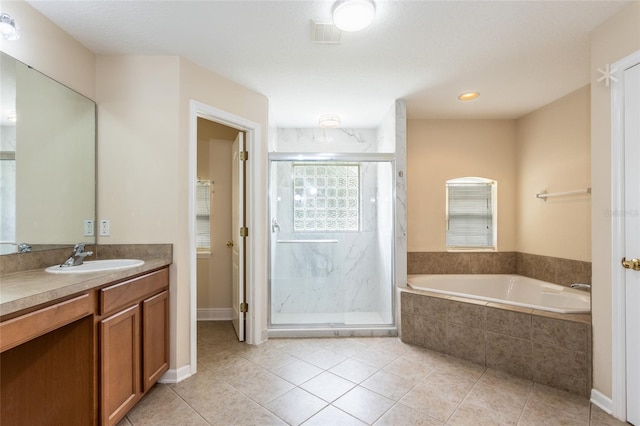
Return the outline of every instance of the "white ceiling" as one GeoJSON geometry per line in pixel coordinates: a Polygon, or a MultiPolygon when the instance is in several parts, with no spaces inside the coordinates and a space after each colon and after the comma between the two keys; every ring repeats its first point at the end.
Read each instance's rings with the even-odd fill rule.
{"type": "Polygon", "coordinates": [[[317,127],[318,115],[325,113],[340,113],[344,127],[376,127],[396,98],[406,99],[408,118],[516,118],[587,84],[590,76],[589,32],[626,5],[623,1],[376,1],[377,15],[373,25],[358,33],[342,33],[342,44],[315,44],[310,41],[312,19],[329,20],[333,3],[329,1],[200,1],[26,0],[34,7],[97,54],[179,55],[268,97],[273,121],[280,127],[317,127]],[[482,93],[477,100],[464,103],[456,100],[458,94],[469,89],[482,93]]]}

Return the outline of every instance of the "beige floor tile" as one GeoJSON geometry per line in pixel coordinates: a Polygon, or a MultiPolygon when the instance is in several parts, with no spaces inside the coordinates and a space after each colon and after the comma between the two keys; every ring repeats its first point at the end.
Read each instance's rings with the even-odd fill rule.
{"type": "Polygon", "coordinates": [[[466,396],[472,387],[473,383],[465,383],[450,378],[440,372],[436,371],[416,386],[400,400],[400,403],[444,422],[450,417],[458,406],[466,396]]]}
{"type": "Polygon", "coordinates": [[[133,426],[172,426],[178,424],[188,426],[194,426],[207,425],[207,423],[198,413],[177,395],[167,386],[163,385],[157,385],[140,401],[139,401],[127,415],[127,417],[133,426]]]}
{"type": "Polygon", "coordinates": [[[582,418],[588,421],[590,417],[590,405],[587,398],[542,385],[536,383],[533,387],[531,394],[527,402],[527,407],[533,408],[535,412],[561,411],[567,413],[574,417],[582,418]]]}
{"type": "MultiPolygon", "coordinates": [[[[290,383],[272,373],[260,368],[260,370],[252,374],[225,375],[224,380],[234,388],[258,403],[263,405],[291,390],[295,387],[290,383]]],[[[225,370],[224,373],[229,370],[225,370]]]]}
{"type": "Polygon", "coordinates": [[[557,426],[584,426],[589,425],[589,420],[563,411],[551,409],[547,409],[537,406],[532,408],[528,404],[525,408],[517,425],[520,426],[546,426],[550,425],[557,426]]]}
{"type": "Polygon", "coordinates": [[[330,405],[325,408],[304,423],[303,426],[365,426],[366,424],[352,416],[337,408],[330,405]]]}
{"type": "Polygon", "coordinates": [[[522,410],[521,408],[517,409],[509,407],[505,409],[495,410],[484,405],[477,404],[466,399],[460,405],[448,420],[446,425],[459,426],[512,426],[518,423],[522,410]]]}
{"type": "Polygon", "coordinates": [[[306,355],[298,356],[302,359],[318,367],[327,370],[348,358],[335,352],[325,349],[321,349],[306,355]]]}
{"type": "Polygon", "coordinates": [[[126,416],[119,422],[118,422],[116,426],[132,426],[130,422],[129,421],[126,416]]]}
{"type": "Polygon", "coordinates": [[[328,349],[339,354],[347,357],[351,357],[367,350],[368,348],[363,344],[349,339],[337,338],[331,338],[326,344],[326,349],[328,349]]]}
{"type": "Polygon", "coordinates": [[[408,379],[421,380],[434,371],[436,367],[432,364],[426,362],[420,361],[408,360],[403,356],[398,358],[385,366],[382,370],[408,379]]]}
{"type": "Polygon", "coordinates": [[[377,368],[363,362],[350,358],[333,367],[329,371],[337,375],[355,383],[359,383],[366,379],[379,370],[377,368]]]}
{"type": "Polygon", "coordinates": [[[521,379],[507,374],[488,370],[478,381],[466,398],[465,402],[471,403],[476,406],[483,407],[490,411],[505,413],[505,416],[517,418],[523,410],[532,389],[533,383],[527,380],[521,379]]]}
{"type": "Polygon", "coordinates": [[[298,425],[311,417],[327,406],[327,402],[299,388],[295,388],[290,391],[266,404],[265,408],[272,412],[279,417],[291,425],[298,425]]]}
{"type": "Polygon", "coordinates": [[[295,385],[298,386],[312,378],[323,372],[323,370],[311,364],[301,360],[296,360],[272,371],[273,373],[295,385]]]}
{"type": "Polygon", "coordinates": [[[291,355],[298,357],[303,357],[311,354],[323,348],[318,344],[320,343],[313,341],[316,339],[287,339],[279,343],[278,348],[279,349],[291,355]]]}
{"type": "Polygon", "coordinates": [[[333,403],[336,407],[367,423],[371,424],[374,422],[393,405],[393,401],[369,390],[358,386],[347,393],[333,403]]]}
{"type": "Polygon", "coordinates": [[[267,350],[254,351],[242,355],[243,357],[269,370],[278,369],[298,359],[278,349],[265,349],[267,350]]]}
{"type": "Polygon", "coordinates": [[[206,354],[198,357],[199,364],[201,364],[207,369],[211,371],[220,371],[232,366],[244,363],[244,358],[237,355],[232,351],[225,350],[219,352],[206,354]]]}
{"type": "Polygon", "coordinates": [[[628,423],[620,421],[597,406],[592,404],[591,405],[591,426],[621,426],[628,425],[628,423]]]}
{"type": "Polygon", "coordinates": [[[374,423],[375,426],[396,426],[400,425],[423,426],[441,426],[445,424],[437,420],[402,404],[396,404],[382,416],[379,420],[374,423]]]}
{"type": "Polygon", "coordinates": [[[399,357],[400,356],[377,349],[369,349],[365,351],[353,356],[352,358],[358,361],[366,363],[373,366],[377,368],[382,368],[399,357]]]}
{"type": "Polygon", "coordinates": [[[381,370],[376,373],[361,383],[361,386],[373,391],[394,401],[398,401],[414,387],[420,380],[416,378],[405,378],[381,370]]]}
{"type": "Polygon", "coordinates": [[[300,387],[328,402],[332,402],[357,385],[352,382],[328,372],[324,372],[319,375],[302,384],[300,387]]]}

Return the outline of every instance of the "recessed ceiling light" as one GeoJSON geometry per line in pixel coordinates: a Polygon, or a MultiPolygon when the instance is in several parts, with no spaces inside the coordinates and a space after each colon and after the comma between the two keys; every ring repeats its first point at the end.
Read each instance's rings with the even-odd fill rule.
{"type": "Polygon", "coordinates": [[[479,92],[466,92],[464,93],[463,93],[458,96],[458,100],[463,101],[468,101],[473,100],[479,97],[479,92]]]}
{"type": "Polygon", "coordinates": [[[324,114],[319,117],[319,124],[321,127],[328,128],[334,128],[340,126],[341,122],[340,116],[336,114],[324,114]]]}
{"type": "Polygon", "coordinates": [[[19,34],[17,26],[13,18],[8,14],[4,13],[0,13],[0,33],[4,39],[9,40],[15,40],[19,39],[19,34]]]}
{"type": "Polygon", "coordinates": [[[371,0],[339,0],[334,4],[333,11],[333,22],[336,27],[343,31],[350,32],[359,31],[367,27],[373,22],[375,15],[375,3],[371,0]]]}

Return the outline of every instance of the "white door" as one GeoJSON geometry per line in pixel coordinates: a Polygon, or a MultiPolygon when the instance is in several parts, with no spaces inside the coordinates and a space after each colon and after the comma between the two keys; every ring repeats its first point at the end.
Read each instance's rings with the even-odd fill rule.
{"type": "Polygon", "coordinates": [[[241,155],[244,149],[243,133],[239,132],[233,144],[232,149],[232,261],[232,301],[233,317],[232,322],[239,340],[244,342],[245,338],[245,309],[242,308],[245,304],[244,256],[245,248],[245,237],[241,236],[241,228],[244,227],[244,162],[241,155]]]}
{"type": "Polygon", "coordinates": [[[625,251],[625,258],[632,261],[624,267],[630,267],[625,271],[626,293],[626,352],[627,400],[627,421],[635,425],[640,425],[640,274],[640,270],[633,270],[633,259],[640,259],[640,63],[624,71],[625,94],[624,99],[625,196],[625,251]]]}

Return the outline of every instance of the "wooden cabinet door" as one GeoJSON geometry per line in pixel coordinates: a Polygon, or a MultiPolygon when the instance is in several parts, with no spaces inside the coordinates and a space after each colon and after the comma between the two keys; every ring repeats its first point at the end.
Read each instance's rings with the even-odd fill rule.
{"type": "Polygon", "coordinates": [[[137,401],[141,397],[140,382],[140,305],[138,304],[121,311],[105,319],[100,322],[101,351],[101,425],[115,425],[137,401]]]}
{"type": "Polygon", "coordinates": [[[169,291],[164,291],[159,294],[143,301],[142,307],[143,321],[142,329],[143,339],[143,391],[147,392],[168,369],[169,365],[169,291]]]}

